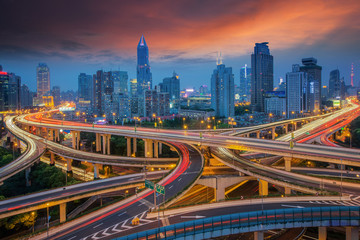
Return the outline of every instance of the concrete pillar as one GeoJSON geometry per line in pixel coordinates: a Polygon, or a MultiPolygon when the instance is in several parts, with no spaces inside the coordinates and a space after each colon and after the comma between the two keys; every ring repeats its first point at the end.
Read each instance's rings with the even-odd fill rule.
{"type": "Polygon", "coordinates": [[[225,188],[224,181],[225,180],[216,178],[216,182],[215,195],[215,201],[220,201],[225,199],[225,188]]]}
{"type": "Polygon", "coordinates": [[[25,175],[26,183],[26,187],[30,187],[31,185],[30,172],[31,174],[31,167],[29,167],[25,169],[25,175]]]}
{"type": "Polygon", "coordinates": [[[285,124],[285,134],[289,133],[288,132],[288,124],[285,124]]]}
{"type": "Polygon", "coordinates": [[[264,240],[264,232],[254,232],[254,240],[264,240]]]}
{"type": "Polygon", "coordinates": [[[285,171],[286,171],[290,172],[291,170],[291,159],[293,158],[289,157],[284,157],[285,167],[285,171]]]}
{"type": "Polygon", "coordinates": [[[98,133],[96,133],[96,139],[95,143],[96,147],[96,152],[100,152],[101,150],[101,135],[98,133]]]}
{"type": "Polygon", "coordinates": [[[291,195],[291,188],[287,187],[285,187],[285,193],[283,194],[287,195],[291,195]]]}
{"type": "Polygon", "coordinates": [[[267,196],[268,194],[268,182],[263,180],[259,180],[259,195],[262,196],[267,196]]]}
{"type": "Polygon", "coordinates": [[[318,240],[326,240],[327,238],[327,227],[319,227],[318,230],[318,240]]]}
{"type": "Polygon", "coordinates": [[[110,146],[111,138],[111,134],[107,134],[107,154],[110,155],[110,146]]]}
{"type": "Polygon", "coordinates": [[[272,127],[272,131],[271,129],[272,135],[272,140],[276,139],[275,138],[275,134],[276,132],[275,131],[276,127],[272,127]]]}
{"type": "Polygon", "coordinates": [[[41,129],[42,128],[38,127],[36,129],[36,134],[37,136],[41,136],[41,129]]]}
{"type": "Polygon", "coordinates": [[[59,206],[60,210],[60,223],[62,223],[66,221],[66,201],[65,203],[61,203],[59,206]]]}
{"type": "Polygon", "coordinates": [[[256,134],[256,138],[258,138],[259,140],[260,136],[260,131],[257,131],[256,134]]]}
{"type": "Polygon", "coordinates": [[[100,178],[99,175],[99,166],[100,168],[99,164],[93,164],[94,172],[94,179],[96,179],[100,178]]]}
{"type": "Polygon", "coordinates": [[[67,169],[67,172],[70,173],[72,172],[72,159],[68,158],[66,159],[67,161],[66,165],[67,169]]]}
{"type": "Polygon", "coordinates": [[[145,139],[145,156],[147,157],[151,157],[152,159],[153,155],[153,141],[150,139],[145,139]]]}
{"type": "Polygon", "coordinates": [[[159,142],[159,153],[161,156],[162,152],[162,144],[163,143],[159,142]]]}
{"type": "Polygon", "coordinates": [[[127,156],[130,157],[131,155],[131,138],[129,137],[125,138],[127,139],[127,156]]]}
{"type": "Polygon", "coordinates": [[[158,141],[154,141],[154,157],[157,158],[159,157],[158,146],[158,141]]]}
{"type": "Polygon", "coordinates": [[[133,138],[133,152],[134,156],[137,151],[137,139],[135,138],[133,138]]]}
{"type": "Polygon", "coordinates": [[[60,142],[60,138],[59,131],[58,129],[53,130],[55,131],[55,142],[60,142]]]}
{"type": "Polygon", "coordinates": [[[359,238],[359,227],[346,227],[346,240],[358,240],[359,238]]]}
{"type": "Polygon", "coordinates": [[[50,152],[50,166],[54,166],[55,164],[55,154],[52,152],[50,152]]]}
{"type": "Polygon", "coordinates": [[[75,135],[74,131],[70,131],[70,132],[72,136],[72,148],[75,149],[76,149],[75,142],[75,135]]]}
{"type": "Polygon", "coordinates": [[[101,134],[102,140],[102,153],[105,154],[106,154],[106,134],[101,134]]]}
{"type": "Polygon", "coordinates": [[[297,122],[294,122],[293,127],[294,125],[294,131],[298,130],[297,129],[297,122]]]}

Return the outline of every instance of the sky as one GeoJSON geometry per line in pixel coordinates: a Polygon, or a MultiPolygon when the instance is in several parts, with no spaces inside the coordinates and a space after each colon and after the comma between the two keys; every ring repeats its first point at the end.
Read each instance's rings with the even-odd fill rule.
{"type": "Polygon", "coordinates": [[[270,51],[274,58],[274,81],[278,82],[279,77],[285,78],[286,72],[291,71],[292,64],[301,63],[301,59],[307,57],[315,57],[323,68],[322,77],[323,84],[327,84],[330,71],[338,68],[341,74],[349,84],[351,64],[354,63],[355,83],[360,82],[360,0],[304,0],[300,1],[278,0],[213,0],[149,1],[135,0],[129,1],[107,0],[98,1],[94,0],[0,0],[1,11],[0,18],[0,63],[5,71],[13,72],[22,77],[22,83],[27,84],[32,90],[36,90],[36,66],[41,62],[47,63],[50,69],[51,86],[60,86],[62,90],[77,90],[77,78],[80,73],[94,74],[98,69],[128,71],[130,78],[136,78],[136,48],[142,33],[149,47],[151,69],[153,76],[153,84],[158,84],[163,78],[171,76],[174,70],[181,78],[181,88],[199,87],[204,84],[210,85],[211,74],[216,67],[217,52],[221,52],[225,66],[232,67],[235,78],[235,84],[239,85],[239,70],[245,64],[251,65],[251,55],[256,42],[269,42],[270,51]]]}

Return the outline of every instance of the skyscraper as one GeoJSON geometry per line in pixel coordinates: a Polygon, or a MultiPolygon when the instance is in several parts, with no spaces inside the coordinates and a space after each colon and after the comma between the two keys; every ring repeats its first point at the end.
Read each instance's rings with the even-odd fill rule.
{"type": "Polygon", "coordinates": [[[149,57],[149,50],[144,37],[143,34],[140,39],[139,43],[137,47],[137,92],[138,96],[143,96],[145,90],[152,89],[152,73],[150,72],[149,57]]]}
{"type": "Polygon", "coordinates": [[[333,98],[333,99],[340,96],[341,85],[340,80],[340,73],[338,69],[337,69],[330,72],[329,85],[329,95],[328,93],[329,98],[333,98]]]}
{"type": "Polygon", "coordinates": [[[21,77],[16,75],[13,73],[9,73],[9,110],[19,110],[21,107],[21,77]]]}
{"type": "Polygon", "coordinates": [[[288,118],[294,118],[307,111],[307,105],[306,96],[308,83],[307,82],[307,74],[303,72],[300,72],[300,67],[297,63],[292,66],[292,72],[288,72],[286,75],[286,114],[288,118]]]}
{"type": "Polygon", "coordinates": [[[317,59],[316,59],[312,57],[310,58],[306,58],[302,59],[302,64],[304,65],[300,67],[300,71],[307,73],[308,83],[306,96],[307,100],[307,108],[308,112],[314,113],[318,113],[320,111],[321,101],[321,90],[322,86],[321,81],[321,75],[322,67],[317,65],[317,59]]]}
{"type": "Polygon", "coordinates": [[[169,93],[165,93],[159,92],[158,91],[155,86],[155,89],[151,90],[146,90],[144,93],[144,108],[143,106],[144,112],[144,117],[150,117],[150,118],[154,116],[154,114],[157,116],[165,116],[170,114],[170,110],[169,93]]]}
{"type": "Polygon", "coordinates": [[[88,75],[84,73],[80,73],[78,77],[78,95],[79,101],[91,101],[92,97],[92,90],[93,80],[91,75],[88,75]]]}
{"type": "Polygon", "coordinates": [[[270,53],[268,46],[267,47],[268,42],[264,42],[262,43],[256,43],[254,48],[254,52],[251,56],[251,98],[252,110],[255,111],[264,112],[265,108],[264,103],[264,96],[265,92],[273,90],[273,57],[270,53]]]}
{"type": "Polygon", "coordinates": [[[43,96],[49,96],[50,94],[50,76],[49,67],[44,63],[39,63],[36,70],[37,72],[37,97],[40,98],[43,96]]]}
{"type": "Polygon", "coordinates": [[[130,79],[130,92],[131,96],[135,96],[134,97],[137,95],[137,80],[136,78],[134,79],[130,79]]]}
{"type": "Polygon", "coordinates": [[[95,115],[99,116],[103,115],[102,106],[102,90],[103,92],[102,86],[103,76],[103,72],[102,70],[98,70],[93,76],[93,101],[92,99],[93,110],[95,115]]]}
{"type": "Polygon", "coordinates": [[[239,84],[240,92],[240,100],[243,101],[249,102],[251,99],[250,95],[251,87],[251,68],[247,67],[247,64],[245,64],[245,66],[240,69],[240,86],[239,84]]]}
{"type": "Polygon", "coordinates": [[[0,111],[6,111],[10,110],[9,107],[9,74],[6,72],[0,71],[0,111]]]}
{"type": "Polygon", "coordinates": [[[32,105],[33,94],[30,90],[27,85],[23,84],[21,87],[21,98],[20,96],[21,102],[21,107],[24,108],[32,106],[33,104],[32,105]]]}
{"type": "Polygon", "coordinates": [[[211,103],[212,107],[215,111],[215,115],[221,117],[229,117],[234,116],[234,77],[231,66],[226,68],[224,64],[220,61],[216,68],[213,72],[211,79],[211,103]]]}
{"type": "Polygon", "coordinates": [[[51,93],[51,94],[53,97],[54,106],[56,106],[60,105],[61,99],[60,90],[60,86],[53,86],[51,93]]]}
{"type": "Polygon", "coordinates": [[[170,113],[176,114],[177,113],[178,113],[180,105],[180,80],[178,75],[174,72],[172,77],[164,78],[162,83],[159,84],[160,90],[161,92],[165,92],[169,93],[170,101],[170,113]]]}
{"type": "Polygon", "coordinates": [[[112,77],[114,85],[114,93],[117,94],[121,94],[128,95],[128,73],[125,71],[112,71],[112,77]]]}

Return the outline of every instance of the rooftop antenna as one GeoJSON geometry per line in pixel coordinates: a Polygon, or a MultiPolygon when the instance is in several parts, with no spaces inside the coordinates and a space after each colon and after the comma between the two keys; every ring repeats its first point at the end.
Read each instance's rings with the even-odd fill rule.
{"type": "Polygon", "coordinates": [[[223,64],[222,59],[222,55],[220,50],[220,54],[219,65],[223,64]]]}
{"type": "Polygon", "coordinates": [[[217,52],[216,63],[216,65],[219,65],[219,52],[217,52]]]}

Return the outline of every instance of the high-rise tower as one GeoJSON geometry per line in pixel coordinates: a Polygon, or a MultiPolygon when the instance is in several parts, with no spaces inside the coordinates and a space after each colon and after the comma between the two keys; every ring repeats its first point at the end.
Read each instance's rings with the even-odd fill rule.
{"type": "Polygon", "coordinates": [[[36,70],[37,72],[37,97],[47,96],[50,95],[50,78],[49,67],[44,63],[39,63],[36,70]]]}
{"type": "Polygon", "coordinates": [[[150,72],[149,57],[149,50],[144,37],[143,34],[140,39],[139,43],[137,47],[137,92],[138,96],[143,96],[145,90],[152,89],[152,73],[150,72]]]}
{"type": "Polygon", "coordinates": [[[265,92],[273,90],[273,57],[270,53],[267,41],[262,43],[256,43],[254,48],[254,52],[251,56],[251,100],[252,110],[255,111],[264,112],[264,106],[265,92]]]}
{"type": "Polygon", "coordinates": [[[354,71],[353,64],[352,62],[351,69],[351,87],[354,87],[354,84],[353,80],[354,76],[354,71]]]}

